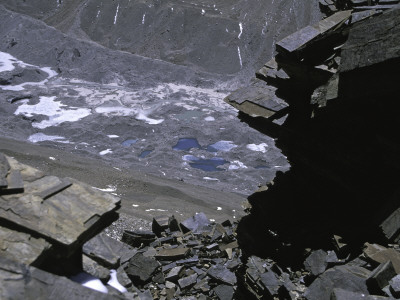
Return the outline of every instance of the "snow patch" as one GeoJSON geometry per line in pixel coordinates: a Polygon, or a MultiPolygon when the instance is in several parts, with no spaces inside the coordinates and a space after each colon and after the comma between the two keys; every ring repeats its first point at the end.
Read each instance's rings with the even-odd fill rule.
{"type": "Polygon", "coordinates": [[[240,39],[243,32],[243,25],[240,21],[239,26],[240,31],[238,35],[238,39],[240,39]]]}
{"type": "Polygon", "coordinates": [[[143,14],[142,20],[142,24],[143,26],[145,22],[145,18],[146,14],[143,14]]]}
{"type": "Polygon", "coordinates": [[[108,293],[108,290],[104,284],[97,278],[92,276],[87,273],[83,272],[80,273],[69,278],[73,281],[81,284],[81,285],[106,294],[108,293]]]}
{"type": "Polygon", "coordinates": [[[119,283],[118,279],[117,278],[117,274],[116,270],[112,269],[111,271],[110,269],[110,280],[106,283],[116,289],[120,292],[123,293],[127,292],[127,289],[119,283]]]}
{"type": "Polygon", "coordinates": [[[204,120],[208,122],[216,121],[215,120],[215,118],[211,116],[207,116],[204,120]]]}
{"type": "Polygon", "coordinates": [[[246,145],[246,148],[250,150],[264,153],[268,150],[265,149],[269,146],[265,143],[259,143],[261,144],[256,145],[258,144],[250,144],[246,145]]]}
{"type": "Polygon", "coordinates": [[[28,137],[28,141],[35,143],[45,141],[54,141],[67,143],[70,141],[58,141],[61,140],[65,140],[65,138],[61,136],[48,135],[41,133],[37,133],[28,137]]]}
{"type": "Polygon", "coordinates": [[[116,11],[114,18],[114,26],[116,24],[117,20],[118,13],[119,9],[119,3],[118,3],[116,11]]]}
{"type": "Polygon", "coordinates": [[[241,162],[236,160],[237,161],[234,161],[230,164],[228,168],[230,170],[245,169],[249,168],[246,165],[241,162]]]}
{"type": "Polygon", "coordinates": [[[98,153],[101,155],[105,155],[113,152],[112,151],[111,149],[108,149],[104,150],[98,153]]]}
{"type": "Polygon", "coordinates": [[[241,69],[243,67],[241,54],[239,45],[237,49],[238,49],[239,62],[240,62],[241,69]]]}
{"type": "Polygon", "coordinates": [[[79,120],[90,115],[91,114],[90,110],[86,108],[70,107],[61,103],[61,101],[55,101],[56,97],[54,96],[49,97],[45,96],[41,96],[39,99],[39,103],[35,105],[31,105],[24,103],[18,107],[14,114],[17,115],[21,114],[28,117],[32,117],[34,115],[44,115],[50,118],[48,120],[44,120],[40,122],[36,122],[32,123],[33,127],[42,129],[53,126],[57,126],[65,122],[74,122],[79,120]],[[65,109],[62,107],[67,107],[70,109],[65,109]]]}
{"type": "Polygon", "coordinates": [[[204,180],[215,181],[219,181],[219,179],[217,178],[207,177],[203,177],[204,180]]]}
{"type": "Polygon", "coordinates": [[[116,135],[106,135],[110,138],[117,138],[120,136],[116,135]]]}

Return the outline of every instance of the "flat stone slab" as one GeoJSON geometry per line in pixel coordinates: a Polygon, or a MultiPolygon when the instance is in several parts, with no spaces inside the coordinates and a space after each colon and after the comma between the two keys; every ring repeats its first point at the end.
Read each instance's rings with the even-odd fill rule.
{"type": "Polygon", "coordinates": [[[245,113],[252,116],[261,116],[267,118],[274,116],[278,112],[289,107],[287,103],[276,95],[277,88],[269,86],[264,83],[257,83],[249,86],[241,88],[235,91],[224,99],[224,101],[245,113]]]}
{"type": "Polygon", "coordinates": [[[276,49],[281,52],[287,52],[292,53],[302,49],[316,40],[316,38],[322,36],[328,32],[340,26],[351,17],[351,11],[340,11],[325,19],[311,26],[307,26],[292,34],[286,37],[280,41],[276,44],[276,49]]]}
{"type": "Polygon", "coordinates": [[[190,250],[189,248],[170,248],[168,249],[162,249],[158,250],[155,256],[157,259],[162,260],[176,260],[184,258],[187,256],[190,250]]]}
{"type": "Polygon", "coordinates": [[[53,176],[45,176],[36,170],[18,163],[12,162],[10,167],[20,171],[24,184],[25,189],[24,193],[0,196],[0,218],[23,227],[29,232],[34,231],[50,242],[54,241],[68,247],[75,246],[83,244],[90,235],[100,226],[105,215],[114,211],[119,207],[120,202],[119,198],[113,196],[94,189],[88,185],[73,179],[63,179],[53,176]],[[65,187],[66,182],[71,186],[65,187]]]}
{"type": "MultiPolygon", "coordinates": [[[[8,174],[10,167],[10,166],[6,157],[6,156],[1,153],[0,154],[0,189],[2,188],[6,188],[8,185],[6,178],[8,174]]],[[[1,189],[0,191],[1,193],[1,189]]]]}
{"type": "Polygon", "coordinates": [[[0,284],[0,299],[26,300],[49,299],[94,299],[98,300],[115,299],[126,299],[117,295],[113,295],[105,294],[83,286],[70,280],[67,278],[51,274],[36,268],[27,266],[23,264],[15,262],[4,257],[0,256],[0,284]]]}
{"type": "Polygon", "coordinates": [[[103,233],[101,233],[90,240],[83,245],[83,252],[88,256],[98,262],[107,267],[114,268],[118,268],[120,261],[120,257],[125,255],[131,252],[131,248],[126,244],[112,238],[103,233]]]}
{"type": "Polygon", "coordinates": [[[28,265],[38,260],[41,255],[49,248],[50,248],[50,244],[41,238],[37,239],[26,233],[16,231],[0,226],[0,256],[23,263],[28,265]]]}

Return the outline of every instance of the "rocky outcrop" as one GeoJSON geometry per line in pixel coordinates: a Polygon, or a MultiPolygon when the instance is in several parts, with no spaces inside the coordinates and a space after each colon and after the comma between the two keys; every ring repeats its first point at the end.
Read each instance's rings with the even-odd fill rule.
{"type": "Polygon", "coordinates": [[[398,221],[398,200],[399,160],[396,154],[400,148],[395,128],[400,126],[396,115],[399,90],[396,71],[400,66],[399,46],[400,26],[400,7],[395,2],[371,1],[362,6],[360,1],[320,1],[322,6],[330,9],[330,16],[315,25],[306,27],[277,43],[277,55],[258,71],[250,86],[233,93],[224,100],[240,110],[239,117],[253,127],[266,134],[277,138],[277,144],[287,156],[292,170],[278,176],[249,198],[252,208],[249,215],[241,220],[238,227],[238,240],[245,256],[255,255],[272,258],[279,266],[302,270],[308,274],[303,279],[307,288],[304,295],[308,299],[355,299],[368,294],[392,297],[389,281],[397,274],[395,266],[397,260],[400,225],[398,221]],[[378,250],[380,259],[371,265],[371,249],[365,259],[359,256],[366,241],[380,244],[385,250],[378,250]],[[309,253],[310,249],[318,250],[308,257],[304,266],[304,252],[309,253]],[[332,260],[327,253],[334,253],[338,260],[332,260]]]}

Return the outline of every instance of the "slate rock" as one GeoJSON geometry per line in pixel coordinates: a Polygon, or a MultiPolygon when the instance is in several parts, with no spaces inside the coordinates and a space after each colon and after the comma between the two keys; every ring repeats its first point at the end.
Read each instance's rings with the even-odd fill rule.
{"type": "Polygon", "coordinates": [[[152,300],[154,299],[150,291],[151,290],[146,290],[142,292],[140,291],[136,292],[138,293],[138,300],[152,300]]]}
{"type": "Polygon", "coordinates": [[[311,253],[307,258],[304,263],[305,269],[310,272],[313,276],[317,276],[325,271],[327,267],[327,261],[326,261],[328,253],[322,250],[316,250],[311,253]]]}
{"type": "Polygon", "coordinates": [[[189,248],[169,248],[165,249],[159,249],[156,254],[155,257],[160,260],[169,260],[171,261],[180,259],[184,258],[189,254],[190,250],[189,248]]]}
{"type": "Polygon", "coordinates": [[[307,289],[305,293],[305,297],[309,300],[329,299],[333,290],[336,288],[338,288],[352,292],[365,294],[366,295],[370,295],[366,284],[366,280],[371,272],[364,268],[356,266],[342,265],[344,266],[337,266],[327,270],[313,281],[311,285],[307,289]]]}
{"type": "Polygon", "coordinates": [[[10,166],[6,157],[4,154],[0,153],[0,193],[1,195],[1,190],[2,188],[6,188],[8,185],[6,178],[8,174],[10,167],[10,166]]]}
{"type": "Polygon", "coordinates": [[[82,266],[84,271],[89,274],[105,282],[110,278],[110,270],[100,265],[100,264],[93,260],[89,257],[85,255],[82,255],[82,266]]]}
{"type": "Polygon", "coordinates": [[[179,266],[172,268],[169,272],[166,277],[166,280],[173,282],[175,282],[184,274],[185,270],[183,266],[179,266]]]}
{"type": "Polygon", "coordinates": [[[197,283],[197,279],[198,275],[196,274],[192,274],[192,275],[185,277],[182,278],[178,280],[179,287],[182,289],[187,289],[191,287],[197,283]]]}
{"type": "Polygon", "coordinates": [[[363,293],[357,293],[341,289],[334,289],[331,295],[330,300],[379,300],[392,299],[394,298],[389,298],[381,296],[368,295],[363,293]]]}
{"type": "Polygon", "coordinates": [[[123,267],[124,266],[120,266],[116,271],[117,279],[119,283],[123,286],[128,289],[128,288],[132,287],[133,284],[129,277],[126,273],[123,267]]]}
{"type": "Polygon", "coordinates": [[[394,241],[398,240],[399,236],[400,226],[400,208],[398,208],[389,215],[379,226],[386,238],[390,241],[394,241]]]}
{"type": "Polygon", "coordinates": [[[400,274],[400,253],[397,251],[391,248],[387,248],[377,244],[373,244],[365,243],[366,247],[363,251],[363,253],[367,260],[375,266],[376,266],[387,261],[391,261],[395,270],[397,274],[400,274]]]}
{"type": "Polygon", "coordinates": [[[1,188],[0,190],[0,194],[2,194],[23,193],[24,191],[24,181],[23,183],[21,172],[18,170],[14,170],[12,168],[6,178],[7,183],[7,187],[5,188],[1,188]]]}
{"type": "Polygon", "coordinates": [[[391,261],[387,261],[387,262],[380,264],[377,268],[373,270],[367,279],[367,285],[370,291],[375,292],[373,293],[377,294],[381,293],[382,289],[389,284],[389,282],[392,278],[396,276],[396,274],[395,270],[391,261]]]}
{"type": "Polygon", "coordinates": [[[121,241],[129,245],[134,247],[138,247],[142,244],[146,246],[147,246],[156,240],[156,236],[153,232],[144,230],[135,230],[133,231],[125,230],[121,239],[121,241]]]}
{"type": "Polygon", "coordinates": [[[396,276],[392,278],[389,282],[390,287],[390,291],[394,297],[395,296],[396,298],[400,298],[400,275],[396,275],[396,276]]]}
{"type": "Polygon", "coordinates": [[[111,268],[118,268],[120,261],[120,257],[127,253],[131,250],[128,245],[125,244],[108,236],[104,232],[96,236],[87,242],[83,246],[83,251],[86,255],[99,262],[105,266],[111,268]]]}
{"type": "Polygon", "coordinates": [[[201,213],[197,213],[193,216],[192,217],[187,219],[182,222],[181,223],[182,230],[187,231],[185,232],[192,231],[193,233],[197,233],[202,232],[202,230],[210,224],[210,223],[207,217],[204,213],[200,212],[201,213]]]}
{"type": "Polygon", "coordinates": [[[236,284],[237,280],[235,273],[231,272],[230,270],[225,267],[221,265],[217,265],[210,268],[207,273],[210,277],[219,282],[221,282],[232,286],[236,284]]]}
{"type": "Polygon", "coordinates": [[[0,256],[0,280],[2,284],[0,286],[0,299],[26,300],[51,299],[65,300],[70,299],[102,300],[109,299],[125,299],[116,295],[111,296],[83,286],[66,278],[49,273],[36,268],[12,261],[0,256]]]}
{"type": "Polygon", "coordinates": [[[143,284],[149,281],[158,269],[159,269],[160,265],[154,258],[144,256],[140,253],[135,254],[129,261],[129,263],[125,271],[128,275],[134,284],[143,284]]]}
{"type": "Polygon", "coordinates": [[[279,281],[274,273],[270,271],[263,273],[260,276],[260,281],[262,285],[267,293],[267,295],[271,297],[273,296],[277,296],[280,288],[283,284],[283,282],[279,281]]]}
{"type": "Polygon", "coordinates": [[[0,226],[0,256],[23,263],[28,265],[36,262],[37,264],[44,259],[46,255],[46,251],[52,246],[42,238],[35,238],[30,235],[26,233],[15,231],[5,227],[0,226]]]}
{"type": "Polygon", "coordinates": [[[235,292],[233,286],[221,284],[219,285],[213,289],[218,299],[223,300],[229,300],[233,299],[234,293],[235,292]]]}

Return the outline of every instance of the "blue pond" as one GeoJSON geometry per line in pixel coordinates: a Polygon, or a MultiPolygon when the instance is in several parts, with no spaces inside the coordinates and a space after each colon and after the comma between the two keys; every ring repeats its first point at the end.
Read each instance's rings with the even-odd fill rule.
{"type": "Polygon", "coordinates": [[[175,146],[172,147],[174,151],[175,150],[182,150],[186,151],[191,149],[192,148],[196,148],[201,149],[201,145],[198,143],[197,139],[193,138],[180,138],[175,146]]]}
{"type": "Polygon", "coordinates": [[[141,152],[139,156],[139,158],[143,158],[149,155],[152,151],[153,150],[145,150],[141,152]]]}
{"type": "Polygon", "coordinates": [[[123,142],[122,143],[123,146],[128,146],[126,147],[133,145],[131,144],[135,144],[138,140],[139,139],[128,139],[123,142]]]}
{"type": "Polygon", "coordinates": [[[218,167],[223,165],[227,163],[229,163],[230,162],[223,159],[224,158],[215,157],[208,159],[199,158],[191,155],[186,155],[182,158],[187,161],[188,161],[190,166],[194,168],[200,169],[204,171],[210,172],[217,171],[223,171],[223,169],[219,168],[218,167]]]}

